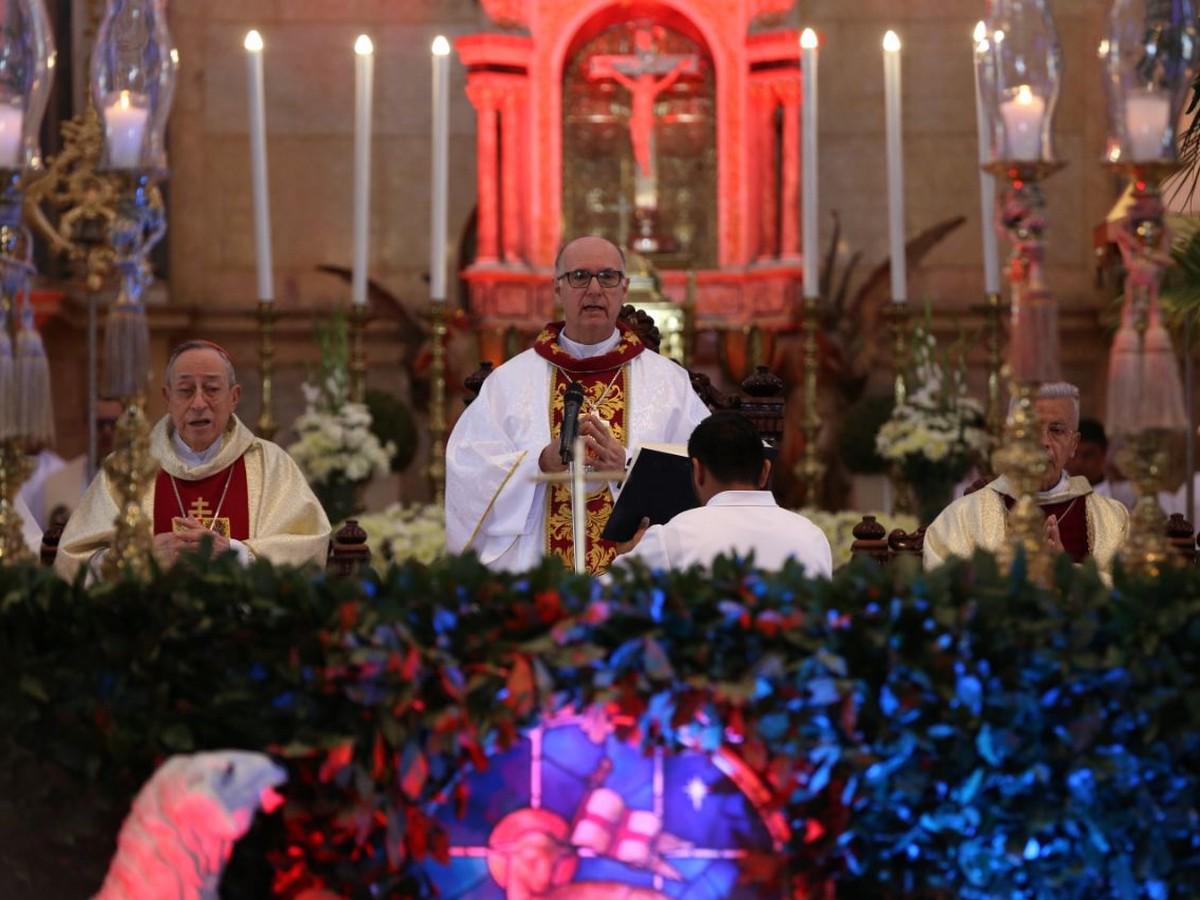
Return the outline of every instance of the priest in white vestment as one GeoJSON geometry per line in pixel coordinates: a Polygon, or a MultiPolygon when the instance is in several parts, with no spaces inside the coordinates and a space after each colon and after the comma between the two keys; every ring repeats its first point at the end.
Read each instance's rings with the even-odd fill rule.
{"type": "MultiPolygon", "coordinates": [[[[1101,571],[1109,572],[1113,560],[1128,538],[1129,511],[1118,501],[1097,494],[1085,476],[1068,477],[1064,468],[1075,452],[1079,439],[1079,392],[1075,386],[1062,382],[1041,385],[1034,409],[1042,427],[1041,445],[1047,459],[1040,490],[1034,499],[1045,515],[1044,536],[1051,549],[1067,553],[1078,564],[1089,556],[1095,559],[1101,571]]],[[[1018,498],[1006,476],[1000,476],[985,486],[951,503],[927,528],[924,538],[924,563],[927,569],[940,564],[949,556],[970,557],[977,548],[995,552],[1006,543],[1008,511],[1018,498]]]]}
{"type": "Polygon", "coordinates": [[[764,490],[771,468],[758,433],[746,417],[734,411],[718,411],[697,426],[688,441],[688,455],[692,464],[693,483],[701,506],[678,514],[665,524],[649,526],[646,520],[617,562],[639,559],[652,569],[686,569],[694,565],[709,567],[717,556],[735,554],[744,558],[752,554],[756,565],[764,570],[779,570],[789,558],[801,564],[810,577],[831,577],[832,559],[830,543],[822,530],[802,515],[779,507],[770,491],[764,490]]]}
{"type": "MultiPolygon", "coordinates": [[[[211,541],[214,553],[233,551],[243,563],[259,557],[281,564],[325,563],[331,527],[329,520],[295,462],[282,448],[253,434],[234,414],[241,396],[232,361],[221,347],[206,341],[189,341],[173,351],[166,368],[163,391],[169,411],[150,432],[150,452],[161,468],[142,500],[143,509],[153,522],[153,553],[161,566],[170,566],[181,552],[199,549],[203,541],[211,541]]],[[[55,562],[56,571],[69,580],[86,564],[96,573],[113,537],[118,505],[114,487],[103,469],[92,482],[64,529],[55,562]]]]}
{"type": "MultiPolygon", "coordinates": [[[[555,294],[563,309],[565,322],[548,324],[532,347],[491,372],[476,399],[463,413],[451,434],[446,451],[446,541],[449,552],[475,551],[487,566],[512,571],[528,570],[547,554],[558,555],[569,566],[574,558],[569,488],[537,481],[538,473],[564,472],[557,441],[564,415],[563,397],[569,383],[580,382],[585,394],[578,427],[585,442],[588,464],[601,470],[623,469],[633,448],[647,442],[683,443],[709,412],[692,388],[685,369],[645,347],[634,332],[617,322],[629,285],[622,251],[607,240],[589,235],[566,244],[555,264],[555,294]]],[[[594,486],[588,498],[586,563],[589,573],[605,571],[617,547],[599,537],[613,505],[615,485],[594,486]]]]}

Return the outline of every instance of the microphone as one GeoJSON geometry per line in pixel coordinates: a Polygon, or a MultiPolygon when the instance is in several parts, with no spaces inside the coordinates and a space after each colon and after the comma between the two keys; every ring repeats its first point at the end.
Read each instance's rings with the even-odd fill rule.
{"type": "Polygon", "coordinates": [[[571,382],[566,389],[564,396],[564,412],[562,428],[560,434],[560,456],[564,465],[572,461],[574,444],[578,434],[578,420],[584,397],[583,386],[578,382],[571,382]]]}

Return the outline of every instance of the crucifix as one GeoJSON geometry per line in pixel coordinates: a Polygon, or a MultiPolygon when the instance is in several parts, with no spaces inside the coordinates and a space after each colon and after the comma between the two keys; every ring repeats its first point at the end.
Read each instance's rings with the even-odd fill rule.
{"type": "Polygon", "coordinates": [[[614,80],[628,91],[632,97],[629,124],[631,143],[636,166],[635,181],[635,204],[644,242],[638,249],[650,251],[658,249],[657,241],[653,237],[653,221],[657,206],[657,175],[654,130],[654,103],[657,97],[670,87],[683,75],[699,75],[699,58],[694,55],[658,53],[655,48],[655,33],[650,27],[637,28],[634,35],[635,51],[632,55],[606,54],[593,56],[589,62],[588,76],[590,80],[614,80]]]}

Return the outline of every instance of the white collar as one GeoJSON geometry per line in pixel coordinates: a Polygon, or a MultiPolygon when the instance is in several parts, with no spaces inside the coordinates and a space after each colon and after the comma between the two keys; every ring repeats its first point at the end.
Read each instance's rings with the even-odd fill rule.
{"type": "Polygon", "coordinates": [[[194,450],[184,442],[177,431],[172,430],[171,436],[173,449],[181,461],[188,467],[194,467],[210,462],[220,451],[222,442],[219,436],[209,447],[201,451],[194,450]]]}
{"type": "Polygon", "coordinates": [[[1035,497],[1039,503],[1051,500],[1065,489],[1069,480],[1065,471],[1060,474],[1060,480],[1051,488],[1045,491],[1039,491],[1035,497]]]}
{"type": "Polygon", "coordinates": [[[727,490],[718,493],[709,499],[706,506],[776,506],[777,504],[771,491],[727,490]]]}
{"type": "Polygon", "coordinates": [[[619,329],[614,328],[612,335],[596,344],[584,344],[573,340],[566,336],[565,329],[558,334],[558,341],[562,349],[574,358],[583,359],[594,357],[609,352],[616,347],[620,340],[620,334],[619,329]]]}

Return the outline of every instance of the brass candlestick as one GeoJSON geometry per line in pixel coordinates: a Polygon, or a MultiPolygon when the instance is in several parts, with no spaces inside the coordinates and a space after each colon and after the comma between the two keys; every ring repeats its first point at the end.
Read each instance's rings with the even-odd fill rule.
{"type": "Polygon", "coordinates": [[[906,403],[907,394],[906,372],[909,356],[908,340],[909,330],[908,331],[910,313],[907,302],[901,301],[890,303],[886,313],[892,335],[894,376],[894,400],[897,407],[906,403]]]}
{"type": "Polygon", "coordinates": [[[141,501],[160,467],[150,452],[148,428],[143,409],[143,396],[139,394],[132,397],[116,424],[115,444],[119,449],[107,457],[103,465],[109,480],[113,485],[118,499],[118,513],[114,521],[114,538],[102,562],[102,576],[108,580],[117,579],[125,570],[139,579],[147,579],[151,573],[151,562],[153,550],[152,521],[143,509],[141,501]]]}
{"type": "Polygon", "coordinates": [[[445,342],[447,331],[445,320],[445,300],[434,298],[431,305],[433,342],[431,366],[430,422],[431,444],[429,471],[435,504],[442,505],[445,495],[445,437],[446,433],[445,402],[446,375],[445,342]]]}
{"type": "Polygon", "coordinates": [[[1003,435],[1006,415],[1006,406],[1003,395],[1003,318],[1009,311],[998,292],[991,292],[986,295],[986,301],[981,308],[985,318],[985,339],[988,363],[987,396],[985,419],[988,432],[997,443],[1003,435]]]}
{"type": "Polygon", "coordinates": [[[818,455],[818,442],[820,423],[817,411],[819,360],[817,338],[819,297],[805,297],[803,311],[804,363],[804,414],[803,431],[805,442],[803,457],[798,467],[798,473],[804,486],[806,504],[813,507],[817,505],[819,491],[825,468],[818,455]]]}
{"type": "Polygon", "coordinates": [[[351,401],[357,403],[365,403],[367,361],[365,345],[365,330],[368,311],[365,304],[351,303],[349,328],[350,334],[350,351],[349,366],[351,401]]]}
{"type": "Polygon", "coordinates": [[[1118,465],[1135,486],[1137,498],[1131,514],[1128,538],[1119,555],[1126,570],[1145,577],[1156,577],[1166,568],[1178,564],[1179,559],[1172,551],[1166,535],[1167,518],[1157,501],[1157,493],[1165,487],[1165,474],[1168,462],[1167,444],[1170,433],[1167,429],[1143,429],[1131,437],[1126,444],[1117,454],[1118,465]]]}
{"type": "Polygon", "coordinates": [[[18,492],[32,470],[30,458],[19,441],[9,439],[0,443],[0,563],[9,564],[31,561],[33,556],[24,539],[22,520],[14,505],[18,492]]]}
{"type": "Polygon", "coordinates": [[[257,420],[257,429],[260,436],[268,440],[273,440],[277,427],[273,414],[273,371],[274,349],[273,345],[274,305],[272,301],[259,300],[257,312],[259,332],[260,391],[261,400],[259,416],[257,420]]]}

